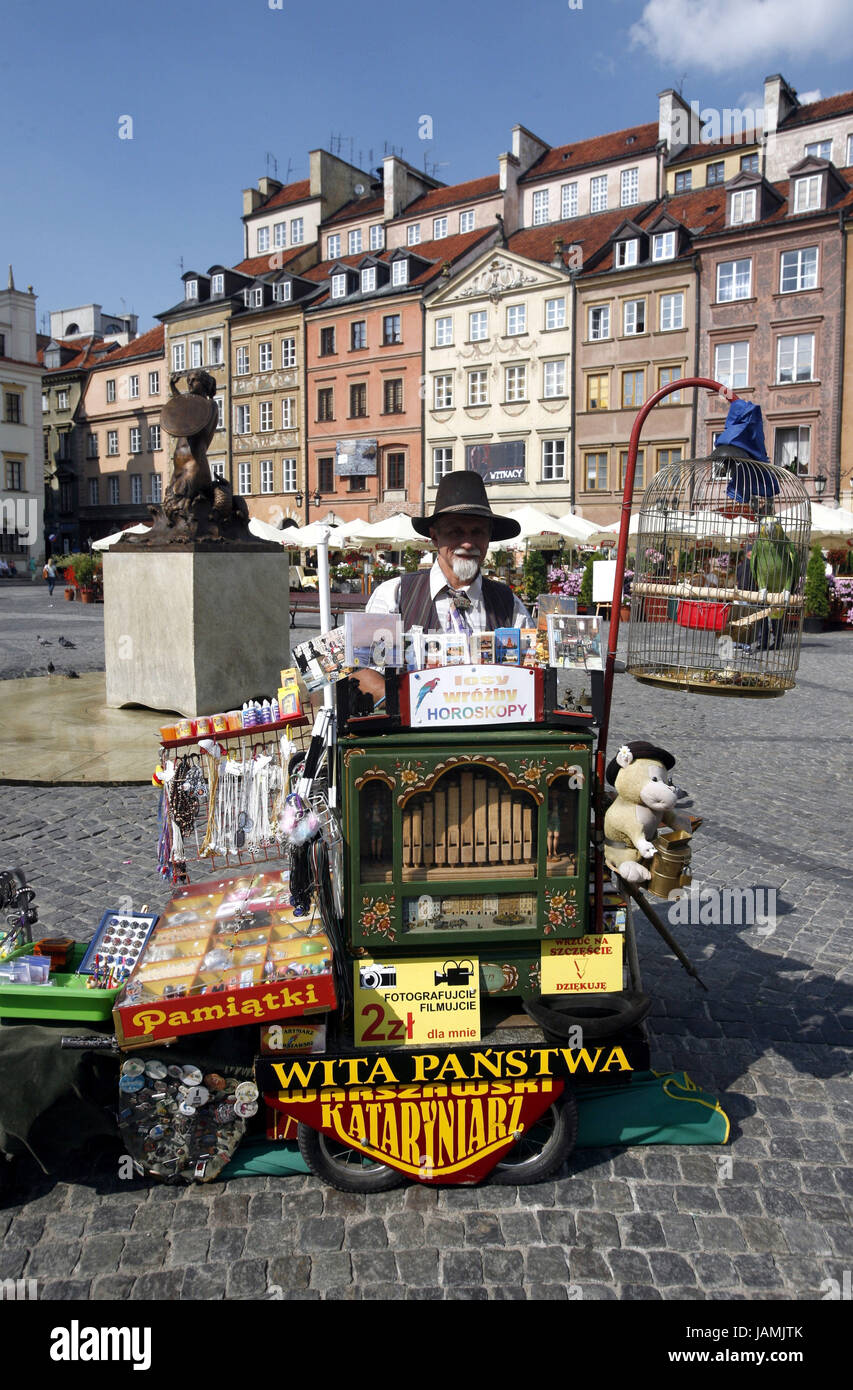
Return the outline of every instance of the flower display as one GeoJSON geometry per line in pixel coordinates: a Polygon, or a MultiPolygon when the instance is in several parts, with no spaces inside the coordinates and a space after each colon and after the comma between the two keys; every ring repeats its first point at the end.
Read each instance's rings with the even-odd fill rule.
{"type": "Polygon", "coordinates": [[[548,568],[547,577],[550,593],[574,597],[579,596],[583,573],[582,568],[572,569],[557,566],[548,568]]]}

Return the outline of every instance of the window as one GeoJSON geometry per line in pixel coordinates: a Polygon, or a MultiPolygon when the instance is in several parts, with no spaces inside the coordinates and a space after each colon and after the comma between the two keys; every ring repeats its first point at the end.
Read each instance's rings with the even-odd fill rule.
{"type": "Polygon", "coordinates": [[[662,233],[658,233],[653,236],[652,243],[652,261],[660,261],[674,258],[676,247],[675,231],[669,231],[662,233]]]}
{"type": "Polygon", "coordinates": [[[682,451],[680,447],[673,448],[663,448],[657,450],[657,470],[659,471],[664,468],[681,462],[682,456],[682,451]]]}
{"type": "Polygon", "coordinates": [[[609,306],[591,307],[588,312],[589,339],[593,341],[603,340],[610,336],[610,310],[609,306]]]}
{"type": "Polygon", "coordinates": [[[759,157],[757,152],[741,156],[740,163],[740,169],[742,172],[759,173],[759,157]]]}
{"type": "Polygon", "coordinates": [[[188,300],[193,300],[198,298],[198,279],[190,279],[185,282],[185,298],[188,300]]]}
{"type": "MultiPolygon", "coordinates": [[[[57,393],[57,410],[68,410],[68,390],[60,389],[57,393]]],[[[137,384],[137,389],[136,394],[138,397],[138,377],[134,378],[131,378],[131,381],[135,380],[137,384]]]]}
{"type": "Polygon", "coordinates": [[[575,181],[561,186],[561,219],[567,219],[578,215],[578,185],[575,181]]]}
{"type": "Polygon", "coordinates": [[[660,331],[668,331],[682,329],[684,325],[684,297],[683,292],[661,296],[660,303],[660,331]]]}
{"type": "Polygon", "coordinates": [[[399,378],[383,380],[383,414],[403,413],[403,380],[399,378]]]}
{"type": "Polygon", "coordinates": [[[822,175],[816,174],[803,178],[796,179],[794,185],[794,213],[817,209],[821,204],[821,189],[822,175]]]}
{"type": "Polygon", "coordinates": [[[398,344],[402,343],[401,328],[401,319],[399,314],[383,316],[383,331],[382,344],[387,345],[398,344]]]}
{"type": "Polygon", "coordinates": [[[452,471],[453,455],[452,446],[438,446],[433,448],[433,485],[437,486],[444,475],[452,471]]]}
{"type": "Polygon", "coordinates": [[[113,506],[119,505],[120,501],[120,479],[116,476],[111,476],[108,481],[109,495],[109,504],[113,506]]]}
{"type": "MultiPolygon", "coordinates": [[[[658,389],[670,384],[675,381],[681,379],[683,374],[681,366],[665,366],[658,369],[658,389]]],[[[681,403],[682,399],[681,390],[672,392],[660,404],[668,404],[681,403]]]]}
{"type": "Polygon", "coordinates": [[[274,489],[273,482],[273,461],[268,459],[260,460],[259,466],[260,472],[260,493],[265,494],[272,493],[274,489]]]}
{"type": "Polygon", "coordinates": [[[682,193],[692,190],[692,169],[675,173],[675,194],[682,193]]]}
{"type": "Polygon", "coordinates": [[[639,407],[643,402],[645,391],[644,381],[645,375],[644,369],[635,371],[627,371],[622,373],[622,408],[639,407]]]}
{"type": "Polygon", "coordinates": [[[334,392],[332,387],[319,389],[317,395],[317,417],[318,421],[332,421],[334,418],[334,392]]]}
{"type": "Polygon", "coordinates": [[[471,341],[481,341],[487,339],[488,335],[488,311],[476,311],[469,314],[469,337],[471,341]]]}
{"type": "Polygon", "coordinates": [[[489,395],[488,390],[488,371],[481,369],[468,371],[467,382],[467,406],[479,406],[488,404],[489,395]]]}
{"type": "Polygon", "coordinates": [[[623,335],[630,336],[645,333],[645,299],[626,300],[623,305],[623,335]]]}
{"type": "Polygon", "coordinates": [[[225,478],[225,461],[216,459],[218,460],[210,460],[211,477],[215,480],[225,478]]]}
{"type": "Polygon", "coordinates": [[[451,316],[446,317],[440,317],[435,320],[435,346],[444,346],[453,344],[453,321],[451,316]]]}
{"type": "Polygon", "coordinates": [[[853,134],[847,136],[847,144],[846,167],[850,167],[853,163],[853,134]]]}
{"type": "Polygon", "coordinates": [[[755,221],[756,189],[735,191],[731,194],[730,205],[730,225],[738,225],[755,221]]]}
{"type": "Polygon", "coordinates": [[[566,448],[564,440],[543,440],[542,445],[542,481],[561,481],[565,479],[565,456],[566,448]]]}
{"type": "Polygon", "coordinates": [[[433,219],[433,239],[442,239],[448,237],[448,219],[446,215],[433,219]]]}
{"type": "Polygon", "coordinates": [[[293,246],[304,243],[304,219],[300,217],[291,220],[291,245],[293,246]]]}
{"type": "Polygon", "coordinates": [[[191,368],[201,368],[203,365],[203,342],[200,340],[191,340],[190,345],[190,364],[191,368]]]}
{"type": "Polygon", "coordinates": [[[98,458],[98,436],[93,433],[88,436],[87,443],[87,457],[92,458],[98,458]]]}
{"type": "Polygon", "coordinates": [[[601,175],[590,178],[590,212],[593,213],[606,210],[607,206],[607,175],[601,175]]]}
{"type": "Polygon", "coordinates": [[[533,225],[535,226],[544,224],[550,222],[550,190],[546,189],[535,192],[533,196],[533,225]]]}
{"type": "Polygon", "coordinates": [[[362,250],[362,229],[351,229],[348,234],[348,254],[352,255],[359,254],[362,250]]]}
{"type": "Polygon", "coordinates": [[[715,359],[714,378],[732,389],[746,386],[748,382],[749,346],[747,342],[732,342],[730,343],[718,343],[715,347],[715,359]]]}
{"type": "Polygon", "coordinates": [[[154,396],[159,395],[160,391],[160,372],[156,370],[148,373],[148,394],[154,396]]]}
{"type": "Polygon", "coordinates": [[[297,481],[297,458],[289,457],[282,460],[282,491],[286,493],[292,493],[296,491],[297,481]]]}
{"type": "Polygon", "coordinates": [[[281,423],[282,429],[289,430],[294,427],[295,408],[295,398],[284,398],[281,403],[282,411],[281,423]]]}
{"type": "Polygon", "coordinates": [[[405,490],[405,454],[401,452],[394,452],[387,455],[386,478],[386,490],[405,490]]]}
{"type": "Polygon", "coordinates": [[[366,477],[363,475],[357,475],[355,476],[350,476],[348,480],[348,492],[357,492],[366,491],[366,477]]]}
{"type": "Polygon", "coordinates": [[[546,398],[561,397],[566,395],[566,364],[564,360],[544,362],[543,389],[543,396],[546,398]]]}
{"type": "Polygon", "coordinates": [[[335,354],[335,326],[321,328],[320,333],[320,355],[323,356],[335,354]]]}
{"type": "Polygon", "coordinates": [[[468,233],[475,229],[475,214],[474,210],[466,210],[460,214],[459,229],[460,234],[468,233]]]}
{"type": "Polygon", "coordinates": [[[334,492],[334,459],[330,457],[318,458],[318,490],[322,493],[330,493],[334,492]]]}
{"type": "Polygon", "coordinates": [[[351,350],[362,350],[366,348],[366,320],[358,320],[351,323],[351,350]]]}
{"type": "Polygon", "coordinates": [[[785,293],[816,288],[817,280],[818,247],[809,247],[794,251],[782,253],[781,261],[780,292],[785,293]]]}
{"type": "Polygon", "coordinates": [[[408,261],[404,259],[394,260],[392,267],[392,284],[395,286],[403,285],[408,283],[409,273],[408,261]]]}
{"type": "Polygon", "coordinates": [[[338,233],[327,237],[327,259],[331,260],[335,260],[341,256],[341,237],[338,233]]]}
{"type": "MultiPolygon", "coordinates": [[[[635,464],[634,487],[641,490],[644,486],[644,450],[638,448],[635,464]]],[[[628,460],[628,450],[622,450],[619,455],[619,490],[624,489],[628,460]]]]}
{"type": "Polygon", "coordinates": [[[115,379],[106,379],[106,399],[107,403],[114,403],[116,400],[116,383],[115,379]]]}
{"type": "Polygon", "coordinates": [[[5,472],[6,474],[6,489],[9,491],[19,491],[23,490],[23,466],[21,462],[17,461],[7,460],[5,472]]]}
{"type": "Polygon", "coordinates": [[[224,414],[224,398],[222,395],[214,396],[214,403],[217,409],[217,429],[224,429],[225,425],[224,414]]]}
{"type": "Polygon", "coordinates": [[[639,171],[637,167],[620,171],[620,205],[624,207],[635,204],[639,201],[639,171]]]}
{"type": "Polygon", "coordinates": [[[256,286],[249,291],[248,306],[254,308],[259,308],[263,306],[263,286],[256,286]]]}
{"type": "Polygon", "coordinates": [[[609,409],[609,374],[593,374],[587,377],[587,389],[586,406],[587,410],[609,409]]]}
{"type": "Polygon", "coordinates": [[[50,458],[50,440],[49,431],[45,431],[43,435],[43,452],[44,462],[48,462],[50,458]]]}
{"type": "Polygon", "coordinates": [[[780,336],[777,347],[777,383],[807,381],[814,379],[814,349],[815,339],[813,334],[780,336]]]}
{"type": "Polygon", "coordinates": [[[787,428],[778,428],[775,433],[774,450],[774,463],[779,467],[783,467],[802,476],[808,475],[810,466],[810,426],[795,426],[787,428]]]}
{"type": "Polygon", "coordinates": [[[61,513],[66,514],[73,512],[74,508],[74,484],[69,481],[62,481],[60,484],[60,509],[61,513]]]}
{"type": "Polygon", "coordinates": [[[350,384],[349,395],[349,414],[351,418],[367,417],[367,388],[366,383],[350,384]]]}
{"type": "Polygon", "coordinates": [[[340,273],[331,276],[331,299],[337,299],[346,297],[347,293],[347,275],[340,273]]]}
{"type": "Polygon", "coordinates": [[[360,284],[362,293],[373,292],[376,288],[376,267],[367,267],[361,270],[361,279],[360,284]]]}
{"type": "Polygon", "coordinates": [[[747,258],[717,264],[717,303],[751,298],[751,259],[747,258]]]}
{"type": "Polygon", "coordinates": [[[441,374],[434,377],[434,392],[433,397],[434,409],[442,409],[453,408],[453,379],[451,374],[441,374]]]}
{"type": "Polygon", "coordinates": [[[135,505],[141,504],[143,500],[142,475],[138,474],[130,474],[131,494],[131,503],[135,505]]]}
{"type": "Polygon", "coordinates": [[[252,490],[251,469],[251,461],[241,461],[238,465],[238,471],[237,492],[241,495],[250,495],[252,490]]]}
{"type": "Polygon", "coordinates": [[[586,490],[607,490],[607,453],[587,453],[585,457],[585,482],[586,490]]]}
{"type": "Polygon", "coordinates": [[[566,300],[562,298],[549,299],[545,301],[545,328],[548,330],[564,328],[566,323],[566,300]]]}
{"type": "Polygon", "coordinates": [[[832,139],[806,144],[805,149],[805,156],[831,161],[832,155],[832,139]]]}
{"type": "Polygon", "coordinates": [[[521,401],[527,399],[526,374],[526,367],[522,365],[514,365],[505,368],[505,399],[507,403],[521,401]]]}
{"type": "Polygon", "coordinates": [[[208,337],[208,365],[213,366],[218,366],[223,364],[223,341],[221,335],[212,335],[208,337]]]}
{"type": "Polygon", "coordinates": [[[162,501],[162,478],[160,474],[155,472],[150,475],[150,487],[149,500],[153,503],[158,503],[162,501]]]}
{"type": "Polygon", "coordinates": [[[290,302],[292,299],[292,282],[288,280],[273,283],[273,300],[277,302],[290,302]]]}
{"type": "Polygon", "coordinates": [[[259,432],[270,432],[273,428],[273,405],[272,401],[261,401],[259,404],[259,432]]]}
{"type": "Polygon", "coordinates": [[[90,507],[99,505],[99,479],[91,477],[88,481],[88,498],[90,507]]]}
{"type": "Polygon", "coordinates": [[[272,345],[272,341],[260,342],[258,348],[258,363],[259,371],[265,372],[271,371],[273,366],[272,345]]]}
{"type": "Polygon", "coordinates": [[[172,367],[175,372],[186,370],[186,351],[184,343],[177,343],[172,345],[172,367]]]}
{"type": "Polygon", "coordinates": [[[249,351],[248,347],[238,347],[236,351],[236,362],[235,369],[236,375],[248,375],[250,368],[249,355],[249,351]]]}
{"type": "Polygon", "coordinates": [[[270,231],[269,227],[259,227],[257,230],[257,253],[260,254],[270,250],[270,231]]]}
{"type": "Polygon", "coordinates": [[[407,244],[411,246],[420,243],[421,239],[421,231],[420,224],[410,224],[407,228],[407,244]]]}
{"type": "Polygon", "coordinates": [[[296,366],[296,340],[292,337],[286,337],[282,339],[282,368],[290,368],[296,366]]]}
{"type": "Polygon", "coordinates": [[[721,184],[725,182],[725,162],[723,160],[710,163],[706,167],[706,183],[708,187],[721,184]]]}
{"type": "Polygon", "coordinates": [[[119,452],[118,439],[118,430],[107,430],[107,452],[108,456],[117,456],[119,452]]]}
{"type": "Polygon", "coordinates": [[[637,264],[638,260],[638,249],[639,243],[637,238],[629,240],[625,240],[617,242],[615,248],[615,263],[617,267],[633,266],[637,264]]]}
{"type": "Polygon", "coordinates": [[[369,237],[369,245],[371,250],[380,250],[384,249],[385,241],[384,226],[377,224],[370,226],[369,237]]]}
{"type": "Polygon", "coordinates": [[[506,332],[507,336],[517,336],[526,333],[526,304],[508,306],[506,316],[506,332]]]}
{"type": "Polygon", "coordinates": [[[235,434],[242,435],[250,433],[251,428],[250,413],[250,405],[240,405],[235,408],[235,434]]]}
{"type": "Polygon", "coordinates": [[[49,397],[48,393],[44,392],[42,394],[42,412],[45,413],[49,410],[49,397]]]}
{"type": "Polygon", "coordinates": [[[148,432],[148,452],[155,452],[161,450],[161,426],[158,424],[149,425],[148,432]]]}
{"type": "Polygon", "coordinates": [[[273,240],[275,248],[284,248],[287,244],[287,227],[286,222],[282,221],[274,224],[273,229],[273,240]]]}
{"type": "Polygon", "coordinates": [[[71,456],[71,436],[70,431],[64,431],[59,434],[59,457],[63,460],[70,460],[71,456]]]}
{"type": "Polygon", "coordinates": [[[211,292],[212,296],[218,296],[224,294],[225,282],[225,278],[223,273],[217,273],[212,276],[211,283],[211,292]]]}

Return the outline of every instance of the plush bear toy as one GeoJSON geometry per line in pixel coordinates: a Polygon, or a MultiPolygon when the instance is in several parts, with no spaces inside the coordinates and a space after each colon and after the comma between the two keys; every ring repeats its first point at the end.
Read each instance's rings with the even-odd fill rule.
{"type": "Polygon", "coordinates": [[[662,822],[674,830],[691,830],[690,818],[675,811],[677,793],[667,776],[676,759],[666,751],[641,740],[622,746],[607,768],[606,779],[616,788],[617,796],[606,811],[604,822],[605,842],[605,861],[610,869],[628,882],[639,883],[651,878],[649,870],[640,860],[652,858],[655,852],[653,841],[662,822]]]}

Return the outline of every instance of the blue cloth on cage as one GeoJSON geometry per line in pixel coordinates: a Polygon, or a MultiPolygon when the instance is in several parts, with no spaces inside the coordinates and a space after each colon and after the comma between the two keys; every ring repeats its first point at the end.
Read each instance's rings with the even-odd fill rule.
{"type": "Polygon", "coordinates": [[[724,428],[716,442],[714,454],[724,454],[727,446],[731,446],[741,450],[759,462],[768,462],[764,436],[762,414],[759,406],[742,400],[736,400],[731,403],[728,411],[724,428]]]}

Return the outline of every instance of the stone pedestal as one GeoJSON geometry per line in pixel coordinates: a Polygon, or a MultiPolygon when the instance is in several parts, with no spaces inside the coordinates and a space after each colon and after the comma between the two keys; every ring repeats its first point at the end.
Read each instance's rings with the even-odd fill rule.
{"type": "Polygon", "coordinates": [[[110,551],[104,557],[106,701],[109,708],[137,704],[160,710],[177,711],[188,717],[233,709],[250,697],[277,692],[281,668],[289,664],[289,596],[287,552],[182,550],[171,548],[158,551],[110,551]]]}

